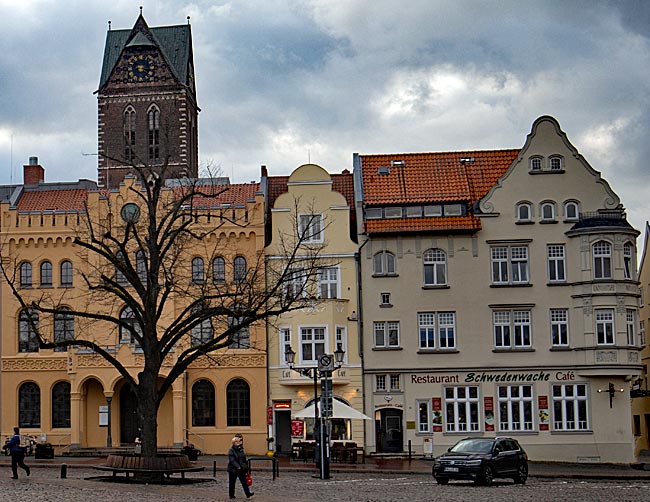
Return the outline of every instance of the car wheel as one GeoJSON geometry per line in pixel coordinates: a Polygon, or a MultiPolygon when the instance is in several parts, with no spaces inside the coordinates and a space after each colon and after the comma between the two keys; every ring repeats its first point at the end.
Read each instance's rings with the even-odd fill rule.
{"type": "Polygon", "coordinates": [[[518,468],[517,473],[514,479],[514,482],[518,484],[523,484],[526,482],[528,475],[528,468],[526,463],[521,463],[518,468]]]}
{"type": "Polygon", "coordinates": [[[484,468],[483,472],[482,477],[477,480],[477,482],[484,484],[486,486],[491,486],[493,481],[494,475],[493,467],[490,465],[486,465],[484,468]]]}
{"type": "Polygon", "coordinates": [[[444,485],[448,484],[449,480],[448,478],[440,477],[435,477],[436,482],[441,485],[444,485]]]}

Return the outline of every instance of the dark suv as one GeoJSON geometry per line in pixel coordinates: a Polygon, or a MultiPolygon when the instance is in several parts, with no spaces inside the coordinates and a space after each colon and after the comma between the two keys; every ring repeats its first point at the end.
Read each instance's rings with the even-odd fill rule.
{"type": "Polygon", "coordinates": [[[516,440],[510,438],[498,437],[496,438],[466,438],[461,440],[448,450],[448,452],[436,458],[432,470],[432,475],[439,484],[446,484],[451,479],[461,479],[470,480],[490,486],[494,478],[513,478],[515,483],[524,484],[528,476],[527,455],[516,440]]]}

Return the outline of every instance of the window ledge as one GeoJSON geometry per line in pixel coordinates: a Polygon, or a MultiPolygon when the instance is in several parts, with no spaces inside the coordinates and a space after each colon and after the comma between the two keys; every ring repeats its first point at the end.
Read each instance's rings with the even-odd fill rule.
{"type": "Polygon", "coordinates": [[[42,283],[39,287],[39,288],[44,289],[51,289],[54,287],[50,284],[48,285],[44,285],[42,283]]]}
{"type": "Polygon", "coordinates": [[[583,435],[593,435],[593,431],[592,429],[588,429],[586,430],[550,430],[551,434],[564,435],[578,434],[583,435]]]}
{"type": "Polygon", "coordinates": [[[68,289],[73,288],[73,285],[71,284],[67,285],[69,284],[63,285],[63,284],[59,286],[59,288],[68,289]]]}
{"type": "Polygon", "coordinates": [[[373,274],[372,277],[375,278],[386,278],[390,277],[391,278],[395,277],[399,277],[399,274],[395,273],[393,274],[373,274]]]}
{"type": "Polygon", "coordinates": [[[425,290],[445,289],[450,289],[450,286],[448,285],[424,285],[423,284],[422,289],[425,290]]]}
{"type": "Polygon", "coordinates": [[[392,308],[393,306],[394,305],[389,303],[387,304],[380,304],[379,307],[382,308],[392,308]]]}
{"type": "Polygon", "coordinates": [[[400,351],[404,349],[401,347],[373,347],[372,350],[375,351],[400,351]]]}
{"type": "Polygon", "coordinates": [[[574,349],[569,346],[552,346],[549,350],[553,352],[563,352],[574,351],[572,350],[574,349]]]}
{"type": "Polygon", "coordinates": [[[517,225],[531,225],[535,223],[534,221],[530,220],[519,220],[515,221],[516,226],[517,225]]]}
{"type": "Polygon", "coordinates": [[[556,174],[561,174],[565,173],[565,169],[556,169],[552,170],[548,169],[544,169],[542,170],[529,170],[529,174],[534,175],[556,174]]]}
{"type": "Polygon", "coordinates": [[[546,285],[550,287],[562,286],[566,286],[569,285],[568,282],[564,281],[556,281],[550,282],[549,280],[546,285]]]}
{"type": "Polygon", "coordinates": [[[503,353],[522,352],[535,352],[535,348],[520,348],[516,347],[518,348],[494,348],[491,352],[498,353],[503,353]]]}
{"type": "Polygon", "coordinates": [[[506,284],[491,284],[490,287],[493,288],[505,288],[516,287],[514,288],[521,287],[531,287],[534,285],[531,283],[520,283],[522,284],[516,283],[510,283],[506,284]]]}
{"type": "Polygon", "coordinates": [[[459,350],[455,348],[451,349],[419,349],[416,354],[438,354],[455,353],[459,353],[459,350]]]}
{"type": "Polygon", "coordinates": [[[558,221],[553,219],[553,220],[548,219],[546,220],[540,220],[539,224],[557,224],[558,222],[558,221]]]}
{"type": "Polygon", "coordinates": [[[563,221],[563,223],[576,223],[580,220],[579,219],[575,218],[566,219],[566,217],[563,221]]]}

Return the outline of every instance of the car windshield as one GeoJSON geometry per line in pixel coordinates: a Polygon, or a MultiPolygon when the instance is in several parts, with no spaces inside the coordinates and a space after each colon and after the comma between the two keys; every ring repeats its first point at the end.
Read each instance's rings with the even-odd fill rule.
{"type": "Polygon", "coordinates": [[[459,442],[451,448],[450,452],[461,453],[490,453],[494,442],[492,440],[478,439],[470,439],[466,440],[463,440],[459,442]]]}

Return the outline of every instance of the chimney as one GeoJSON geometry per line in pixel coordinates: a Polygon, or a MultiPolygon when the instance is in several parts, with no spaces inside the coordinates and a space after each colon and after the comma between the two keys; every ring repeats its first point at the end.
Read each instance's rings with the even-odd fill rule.
{"type": "Polygon", "coordinates": [[[29,164],[24,166],[24,185],[37,185],[44,181],[44,175],[45,171],[43,167],[38,163],[38,157],[33,156],[29,158],[29,164]]]}

